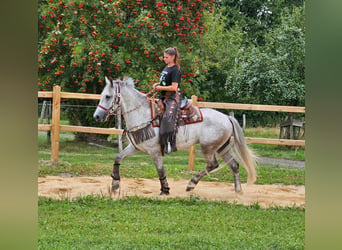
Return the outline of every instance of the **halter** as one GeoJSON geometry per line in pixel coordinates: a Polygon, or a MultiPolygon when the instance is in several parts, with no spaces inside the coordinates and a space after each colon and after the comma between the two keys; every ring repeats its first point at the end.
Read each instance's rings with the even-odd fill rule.
{"type": "MultiPolygon", "coordinates": [[[[121,91],[119,82],[115,82],[117,85],[118,86],[117,91],[115,98],[112,103],[112,105],[108,108],[106,108],[100,105],[101,104],[97,105],[97,106],[105,111],[106,111],[108,116],[115,115],[117,116],[126,114],[136,110],[142,106],[146,103],[150,101],[147,97],[146,100],[134,108],[123,113],[115,113],[114,106],[114,105],[118,105],[116,106],[121,107],[121,91]]],[[[156,91],[152,89],[146,94],[148,95],[152,93],[154,93],[152,97],[152,99],[155,97],[156,91]]]]}

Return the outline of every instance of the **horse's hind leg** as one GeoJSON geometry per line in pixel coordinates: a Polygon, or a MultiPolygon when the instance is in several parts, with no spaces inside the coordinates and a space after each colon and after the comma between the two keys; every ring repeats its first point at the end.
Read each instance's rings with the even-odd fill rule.
{"type": "Polygon", "coordinates": [[[234,177],[234,182],[235,192],[241,192],[241,185],[239,171],[239,163],[235,160],[231,154],[227,152],[228,153],[226,153],[222,155],[221,156],[225,163],[229,165],[233,173],[234,177]]]}
{"type": "Polygon", "coordinates": [[[205,169],[201,171],[191,178],[186,188],[186,191],[190,191],[193,190],[198,183],[202,178],[202,177],[206,175],[218,167],[219,165],[214,154],[210,156],[209,155],[205,155],[205,157],[207,160],[207,165],[205,169]]]}

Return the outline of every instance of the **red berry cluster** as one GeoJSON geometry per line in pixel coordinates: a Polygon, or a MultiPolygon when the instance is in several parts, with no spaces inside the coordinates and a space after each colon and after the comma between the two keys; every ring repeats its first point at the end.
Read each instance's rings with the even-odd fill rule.
{"type": "Polygon", "coordinates": [[[212,12],[214,0],[190,0],[178,1],[174,0],[164,1],[121,0],[115,1],[110,0],[102,1],[93,0],[72,2],[47,0],[39,2],[39,28],[38,69],[39,75],[38,84],[40,90],[51,90],[53,84],[60,84],[65,91],[80,92],[93,92],[98,93],[103,87],[102,82],[105,75],[114,77],[132,76],[136,81],[137,87],[142,91],[147,91],[151,88],[150,84],[158,80],[158,73],[164,65],[162,58],[164,49],[171,46],[177,46],[180,50],[182,61],[183,90],[187,95],[191,95],[197,87],[196,80],[200,75],[207,72],[200,59],[200,52],[198,48],[194,49],[194,44],[198,43],[200,36],[206,32],[205,20],[204,16],[208,13],[212,12]]]}

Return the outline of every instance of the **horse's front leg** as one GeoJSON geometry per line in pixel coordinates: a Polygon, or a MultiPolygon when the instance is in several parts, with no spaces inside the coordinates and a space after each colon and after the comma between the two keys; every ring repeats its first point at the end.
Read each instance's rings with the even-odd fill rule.
{"type": "Polygon", "coordinates": [[[115,161],[113,167],[113,171],[111,175],[112,179],[113,177],[112,184],[112,191],[116,191],[120,186],[120,174],[119,169],[121,161],[125,158],[139,151],[131,144],[130,144],[125,148],[116,156],[115,161]]]}
{"type": "Polygon", "coordinates": [[[164,167],[163,166],[163,161],[161,153],[159,151],[151,155],[152,159],[155,165],[156,169],[158,173],[161,186],[161,191],[160,195],[169,195],[169,191],[170,189],[167,180],[164,167]]]}

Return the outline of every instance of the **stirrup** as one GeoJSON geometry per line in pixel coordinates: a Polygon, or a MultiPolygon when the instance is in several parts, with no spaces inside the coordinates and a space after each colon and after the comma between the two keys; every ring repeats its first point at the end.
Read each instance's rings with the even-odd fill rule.
{"type": "Polygon", "coordinates": [[[180,103],[180,109],[183,110],[189,109],[192,105],[192,100],[190,99],[182,99],[180,103]]]}
{"type": "Polygon", "coordinates": [[[170,154],[171,152],[172,151],[170,142],[169,141],[165,147],[165,152],[166,154],[170,154]]]}
{"type": "Polygon", "coordinates": [[[183,109],[188,103],[188,99],[182,99],[180,103],[180,109],[183,109]]]}

